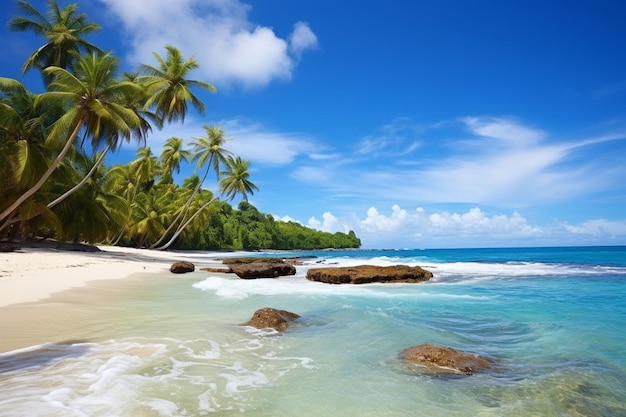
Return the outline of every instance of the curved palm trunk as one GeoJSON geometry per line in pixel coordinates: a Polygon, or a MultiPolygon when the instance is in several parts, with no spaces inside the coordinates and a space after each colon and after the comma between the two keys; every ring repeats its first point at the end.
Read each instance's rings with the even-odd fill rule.
{"type": "MultiPolygon", "coordinates": [[[[199,191],[201,187],[209,173],[208,167],[202,179],[194,189],[191,195],[179,213],[162,235],[155,243],[150,246],[150,249],[162,249],[157,247],[166,237],[172,230],[182,216],[186,215],[186,214],[190,207],[194,197],[199,191]]],[[[181,228],[184,228],[186,226],[186,222],[184,226],[183,224],[175,233],[176,238],[180,234],[181,228]]]]}
{"type": "Polygon", "coordinates": [[[198,209],[185,223],[181,225],[171,239],[167,243],[160,247],[156,248],[158,250],[165,250],[173,243],[186,227],[188,225],[194,220],[196,216],[200,214],[204,209],[217,199],[217,197],[215,197],[198,209]]]}
{"type": "Polygon", "coordinates": [[[64,158],[73,144],[79,132],[83,126],[83,122],[81,119],[75,127],[62,150],[36,184],[19,197],[18,199],[0,214],[0,221],[4,220],[26,200],[36,193],[44,184],[56,169],[64,158]]]}
{"type": "Polygon", "coordinates": [[[104,159],[105,156],[112,147],[112,144],[108,144],[91,169],[81,181],[72,188],[47,205],[47,208],[51,208],[55,206],[75,192],[82,187],[95,172],[104,159]]]}

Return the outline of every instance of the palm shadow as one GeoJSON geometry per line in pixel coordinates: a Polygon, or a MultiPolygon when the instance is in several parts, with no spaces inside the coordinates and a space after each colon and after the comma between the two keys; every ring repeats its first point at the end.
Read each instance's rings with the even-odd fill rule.
{"type": "Polygon", "coordinates": [[[90,349],[86,341],[78,341],[71,340],[58,343],[49,343],[25,348],[3,353],[0,353],[0,374],[8,373],[25,369],[37,367],[54,363],[69,358],[73,358],[81,356],[87,353],[90,349]]]}

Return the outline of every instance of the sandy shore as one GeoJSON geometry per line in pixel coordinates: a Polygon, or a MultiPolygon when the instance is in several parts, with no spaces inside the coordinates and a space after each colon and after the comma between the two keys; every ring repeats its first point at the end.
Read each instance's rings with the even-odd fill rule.
{"type": "MultiPolygon", "coordinates": [[[[161,272],[168,271],[172,262],[180,260],[189,260],[196,263],[191,253],[165,252],[106,246],[99,247],[100,252],[87,252],[59,250],[51,246],[42,245],[38,247],[26,247],[14,252],[0,253],[0,307],[27,302],[35,302],[48,298],[53,294],[70,289],[85,286],[89,281],[116,279],[122,279],[137,273],[161,272]]],[[[221,262],[206,256],[201,266],[221,266],[221,262]]]]}

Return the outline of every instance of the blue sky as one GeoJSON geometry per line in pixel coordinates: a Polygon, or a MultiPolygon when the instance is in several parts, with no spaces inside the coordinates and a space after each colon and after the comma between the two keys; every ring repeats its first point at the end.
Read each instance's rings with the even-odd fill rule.
{"type": "MultiPolygon", "coordinates": [[[[81,10],[104,28],[89,40],[121,58],[124,70],[133,71],[139,63],[153,64],[152,51],[162,53],[165,43],[179,47],[186,56],[194,54],[202,67],[191,75],[216,85],[217,94],[200,94],[207,106],[206,115],[190,114],[183,125],[172,125],[151,135],[148,144],[158,155],[166,138],[176,136],[190,140],[203,134],[203,124],[219,124],[232,139],[227,148],[251,162],[252,179],[261,189],[249,199],[260,211],[330,232],[354,230],[366,247],[404,248],[626,244],[626,3],[622,1],[376,0],[283,0],[261,1],[209,0],[76,0],[81,10]]],[[[44,42],[40,39],[3,29],[2,76],[20,78],[36,92],[41,82],[34,73],[21,78],[20,67],[28,55],[44,42]]],[[[129,146],[107,160],[108,164],[133,159],[136,147],[129,146]]],[[[1,16],[6,22],[17,10],[4,1],[1,16]]],[[[43,10],[46,1],[37,0],[30,3],[43,10]]],[[[215,191],[215,182],[204,185],[215,191]]]]}

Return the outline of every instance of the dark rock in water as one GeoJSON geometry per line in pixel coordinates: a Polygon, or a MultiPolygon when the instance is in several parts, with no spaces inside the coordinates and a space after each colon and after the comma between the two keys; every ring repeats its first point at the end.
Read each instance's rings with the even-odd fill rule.
{"type": "Polygon", "coordinates": [[[405,265],[401,265],[382,267],[384,266],[361,265],[363,266],[348,267],[314,268],[307,270],[307,279],[317,281],[334,284],[361,284],[379,282],[414,283],[427,281],[434,275],[429,271],[425,270],[418,266],[413,267],[405,265]]]}
{"type": "MultiPolygon", "coordinates": [[[[452,373],[457,374],[471,374],[493,368],[492,364],[489,360],[470,354],[464,353],[448,347],[437,346],[430,344],[423,344],[407,348],[399,354],[400,359],[413,364],[421,365],[423,373],[436,374],[448,374],[452,373]]],[[[416,371],[420,371],[420,368],[411,368],[416,371]]]]}
{"type": "Polygon", "coordinates": [[[244,325],[252,326],[259,329],[268,328],[272,328],[279,331],[283,331],[286,330],[290,322],[299,318],[299,315],[288,311],[266,307],[255,311],[252,318],[247,322],[244,325]]]}
{"type": "Polygon", "coordinates": [[[234,273],[241,278],[246,279],[269,278],[275,278],[281,276],[295,275],[296,271],[295,266],[285,262],[281,259],[247,258],[239,258],[235,259],[223,260],[223,263],[227,264],[234,273]]]}
{"type": "Polygon", "coordinates": [[[195,266],[193,263],[186,261],[177,261],[172,264],[169,270],[173,273],[179,274],[191,272],[195,271],[195,266]]]}

